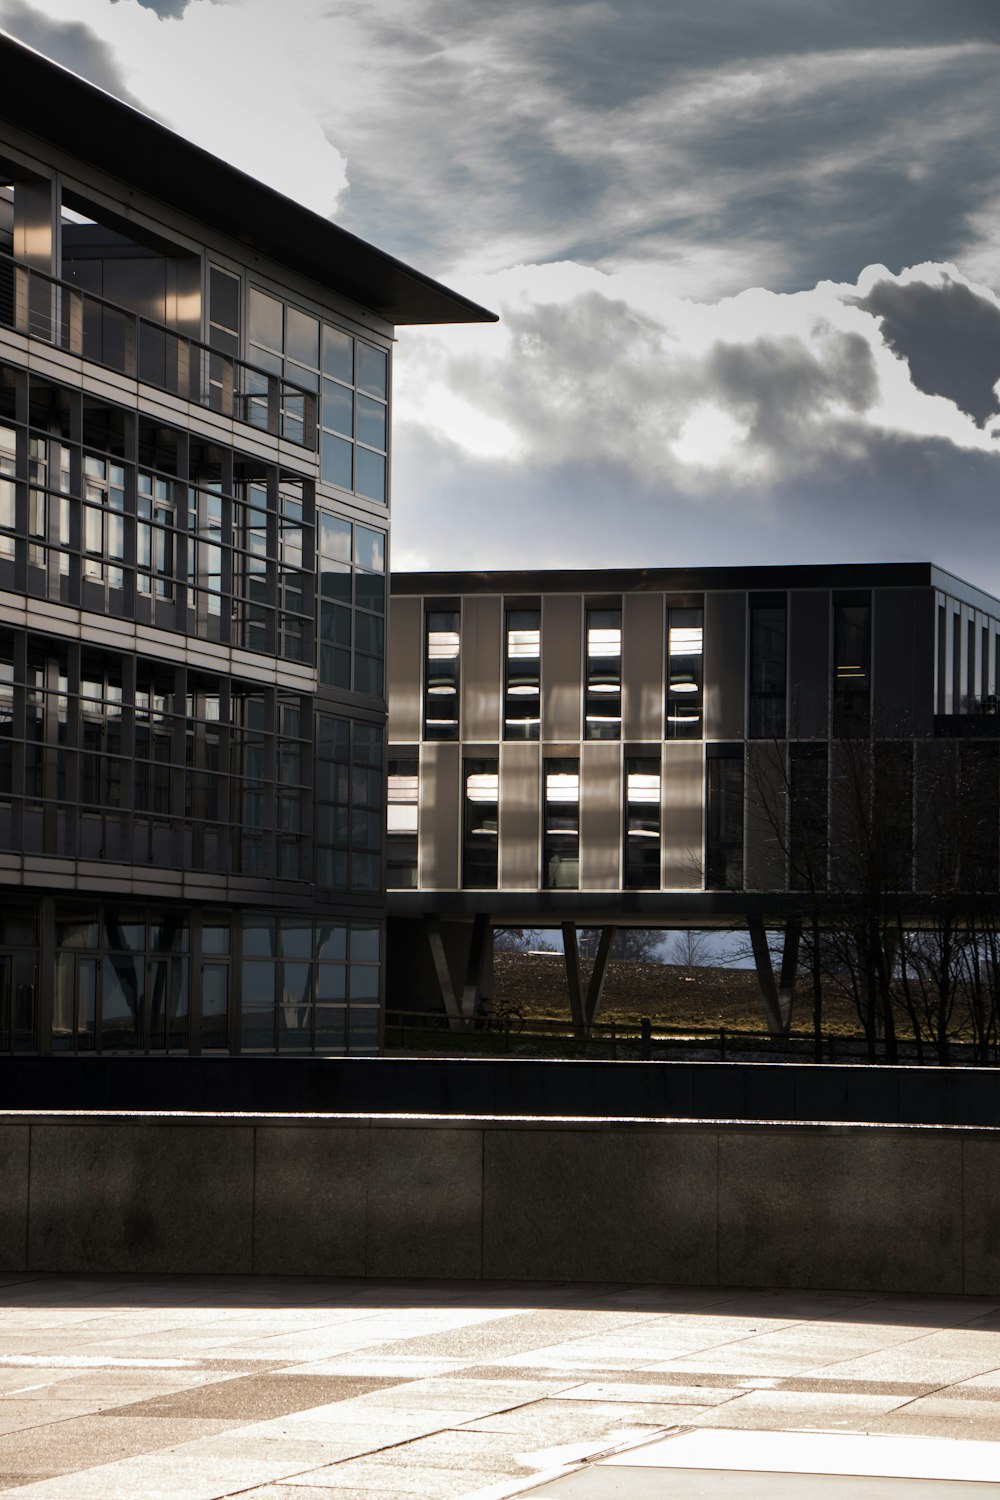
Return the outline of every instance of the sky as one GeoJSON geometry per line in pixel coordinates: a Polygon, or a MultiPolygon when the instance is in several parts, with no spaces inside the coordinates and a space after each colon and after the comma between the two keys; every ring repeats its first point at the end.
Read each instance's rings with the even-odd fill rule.
{"type": "Polygon", "coordinates": [[[501,314],[498,326],[398,330],[393,459],[394,567],[679,566],[732,563],[928,560],[1000,594],[1000,4],[991,0],[564,0],[121,0],[0,0],[0,26],[274,187],[501,314]]]}

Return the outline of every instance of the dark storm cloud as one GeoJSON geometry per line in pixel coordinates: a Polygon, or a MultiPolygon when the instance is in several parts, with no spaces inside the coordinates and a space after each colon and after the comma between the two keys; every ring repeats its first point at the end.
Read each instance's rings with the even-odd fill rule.
{"type": "Polygon", "coordinates": [[[891,348],[907,360],[915,385],[929,394],[946,396],[983,426],[1000,408],[994,387],[1000,378],[1000,306],[971,288],[947,278],[938,286],[921,283],[902,284],[889,280],[879,281],[858,305],[882,319],[882,335],[891,348]]]}
{"type": "Polygon", "coordinates": [[[0,26],[21,41],[135,107],[142,108],[130,92],[111,48],[86,25],[77,22],[65,23],[51,20],[21,0],[0,0],[0,26]]]}
{"type": "MultiPolygon", "coordinates": [[[[182,17],[191,0],[136,0],[141,7],[151,10],[162,19],[182,17]]],[[[122,0],[111,0],[112,4],[122,3],[122,0]]]]}
{"type": "Polygon", "coordinates": [[[790,0],[723,0],[712,6],[645,0],[615,6],[563,0],[469,6],[462,0],[416,0],[404,13],[366,15],[362,25],[394,59],[390,89],[373,88],[371,102],[338,115],[335,91],[325,122],[330,140],[349,155],[351,189],[340,210],[343,223],[444,274],[471,263],[483,268],[511,263],[511,241],[524,261],[574,259],[604,266],[640,261],[682,267],[689,295],[736,291],[750,275],[777,289],[808,287],[821,278],[851,280],[873,260],[896,267],[922,260],[955,258],[969,237],[969,220],[1000,185],[993,144],[1000,119],[1000,8],[991,0],[894,0],[823,7],[790,0]],[[732,280],[718,267],[700,284],[707,246],[722,263],[725,245],[733,248],[732,280]]]}

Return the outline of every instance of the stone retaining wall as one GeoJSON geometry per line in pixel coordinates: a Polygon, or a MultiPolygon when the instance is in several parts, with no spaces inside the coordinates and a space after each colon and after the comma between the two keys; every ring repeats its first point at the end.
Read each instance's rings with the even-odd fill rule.
{"type": "Polygon", "coordinates": [[[205,1273],[653,1282],[672,1284],[835,1288],[937,1293],[1000,1294],[1000,1132],[978,1128],[364,1115],[280,1115],[0,1113],[0,1267],[3,1271],[205,1273]]]}

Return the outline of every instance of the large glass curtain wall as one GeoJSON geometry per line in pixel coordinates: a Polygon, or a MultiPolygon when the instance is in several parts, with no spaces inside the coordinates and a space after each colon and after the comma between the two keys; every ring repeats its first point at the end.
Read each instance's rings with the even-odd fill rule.
{"type": "MultiPolygon", "coordinates": [[[[383,504],[387,502],[388,400],[389,372],[387,351],[343,331],[254,287],[249,292],[249,359],[253,364],[315,394],[319,402],[321,471],[323,482],[383,504]]],[[[302,441],[306,414],[300,397],[287,399],[281,429],[294,440],[302,441]]],[[[258,426],[267,426],[266,389],[262,383],[250,403],[248,419],[258,426]]]]}
{"type": "Polygon", "coordinates": [[[182,905],[117,905],[107,901],[59,900],[54,903],[54,963],[50,1037],[39,1035],[38,911],[31,906],[6,914],[0,924],[0,1049],[34,1050],[40,1044],[58,1052],[302,1051],[339,1053],[377,1049],[382,929],[374,920],[324,919],[276,912],[186,907],[182,905]]]}
{"type": "Polygon", "coordinates": [[[142,658],[93,651],[78,644],[17,632],[0,634],[0,849],[299,881],[311,879],[312,698],[142,658]]]}
{"type": "Polygon", "coordinates": [[[314,498],[312,482],[283,468],[227,448],[200,442],[189,434],[10,368],[0,368],[0,587],[254,651],[311,662],[314,649],[314,498]]]}
{"type": "Polygon", "coordinates": [[[372,698],[382,698],[384,686],[386,583],[386,534],[324,510],[319,513],[319,679],[324,685],[372,698]]]}

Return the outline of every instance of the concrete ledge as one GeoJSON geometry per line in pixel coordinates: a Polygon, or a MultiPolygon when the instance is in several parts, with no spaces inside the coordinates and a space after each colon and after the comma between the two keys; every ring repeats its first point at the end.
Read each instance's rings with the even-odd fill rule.
{"type": "Polygon", "coordinates": [[[130,1113],[37,1111],[0,1113],[0,1271],[238,1273],[397,1277],[589,1280],[1000,1295],[1000,1130],[971,1127],[623,1119],[347,1114],[130,1113]]]}

